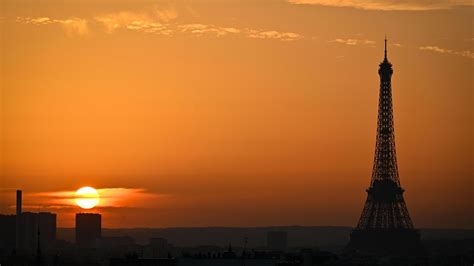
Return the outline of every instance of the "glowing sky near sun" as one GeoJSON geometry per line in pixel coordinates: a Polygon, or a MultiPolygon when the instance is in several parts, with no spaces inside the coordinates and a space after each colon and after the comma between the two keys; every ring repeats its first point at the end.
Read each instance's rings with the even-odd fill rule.
{"type": "Polygon", "coordinates": [[[401,182],[406,191],[405,198],[415,225],[419,227],[473,227],[473,68],[472,6],[463,1],[333,1],[329,0],[207,1],[73,1],[60,5],[55,1],[8,1],[1,2],[1,142],[0,213],[14,213],[14,189],[24,189],[25,209],[58,212],[58,226],[73,226],[73,213],[81,211],[74,202],[74,193],[79,187],[92,186],[99,190],[100,204],[94,209],[104,214],[104,227],[166,226],[345,225],[353,226],[359,217],[370,180],[375,140],[378,92],[378,63],[382,60],[384,34],[389,38],[389,57],[394,65],[393,90],[397,149],[401,182]]]}

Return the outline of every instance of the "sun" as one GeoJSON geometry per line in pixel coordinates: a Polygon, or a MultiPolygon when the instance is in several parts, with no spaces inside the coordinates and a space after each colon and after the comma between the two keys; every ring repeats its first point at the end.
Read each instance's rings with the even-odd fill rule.
{"type": "Polygon", "coordinates": [[[99,195],[96,189],[95,189],[91,187],[82,187],[76,191],[76,194],[75,201],[78,206],[84,209],[90,209],[95,207],[99,202],[99,195]]]}

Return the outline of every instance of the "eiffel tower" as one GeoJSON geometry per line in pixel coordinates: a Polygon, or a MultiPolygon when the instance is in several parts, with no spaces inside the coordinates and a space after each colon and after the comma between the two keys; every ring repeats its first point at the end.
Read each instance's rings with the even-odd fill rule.
{"type": "Polygon", "coordinates": [[[349,243],[345,249],[345,254],[355,254],[398,255],[421,252],[420,236],[419,232],[415,230],[403,197],[404,190],[400,184],[396,155],[392,99],[391,79],[393,72],[392,66],[387,57],[387,39],[385,39],[384,61],[379,65],[380,86],[378,110],[378,118],[376,144],[372,176],[370,186],[367,190],[368,196],[359,221],[356,227],[351,234],[349,243]]]}

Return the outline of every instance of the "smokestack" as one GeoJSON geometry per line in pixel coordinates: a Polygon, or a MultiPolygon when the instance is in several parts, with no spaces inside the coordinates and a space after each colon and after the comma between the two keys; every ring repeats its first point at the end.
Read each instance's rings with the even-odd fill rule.
{"type": "Polygon", "coordinates": [[[16,193],[16,214],[17,216],[21,215],[22,211],[22,192],[21,190],[17,190],[16,193]]]}
{"type": "Polygon", "coordinates": [[[17,190],[16,193],[16,248],[17,250],[21,248],[21,224],[22,204],[22,192],[21,190],[17,190]]]}

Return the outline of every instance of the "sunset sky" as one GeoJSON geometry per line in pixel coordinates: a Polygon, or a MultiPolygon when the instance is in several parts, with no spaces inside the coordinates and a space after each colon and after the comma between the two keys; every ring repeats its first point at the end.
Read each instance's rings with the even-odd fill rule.
{"type": "Polygon", "coordinates": [[[472,1],[454,0],[243,0],[115,1],[110,0],[28,1],[2,0],[0,4],[1,134],[0,213],[14,213],[14,189],[23,189],[25,210],[57,212],[59,227],[74,227],[74,213],[81,211],[73,202],[74,191],[83,186],[92,186],[99,190],[102,202],[93,211],[102,213],[104,227],[331,225],[355,226],[363,207],[371,175],[375,142],[379,78],[376,70],[383,57],[383,39],[386,34],[389,40],[389,58],[395,67],[392,82],[398,160],[401,182],[406,191],[405,200],[416,227],[474,228],[474,140],[473,62],[474,58],[473,10],[472,1]]]}

